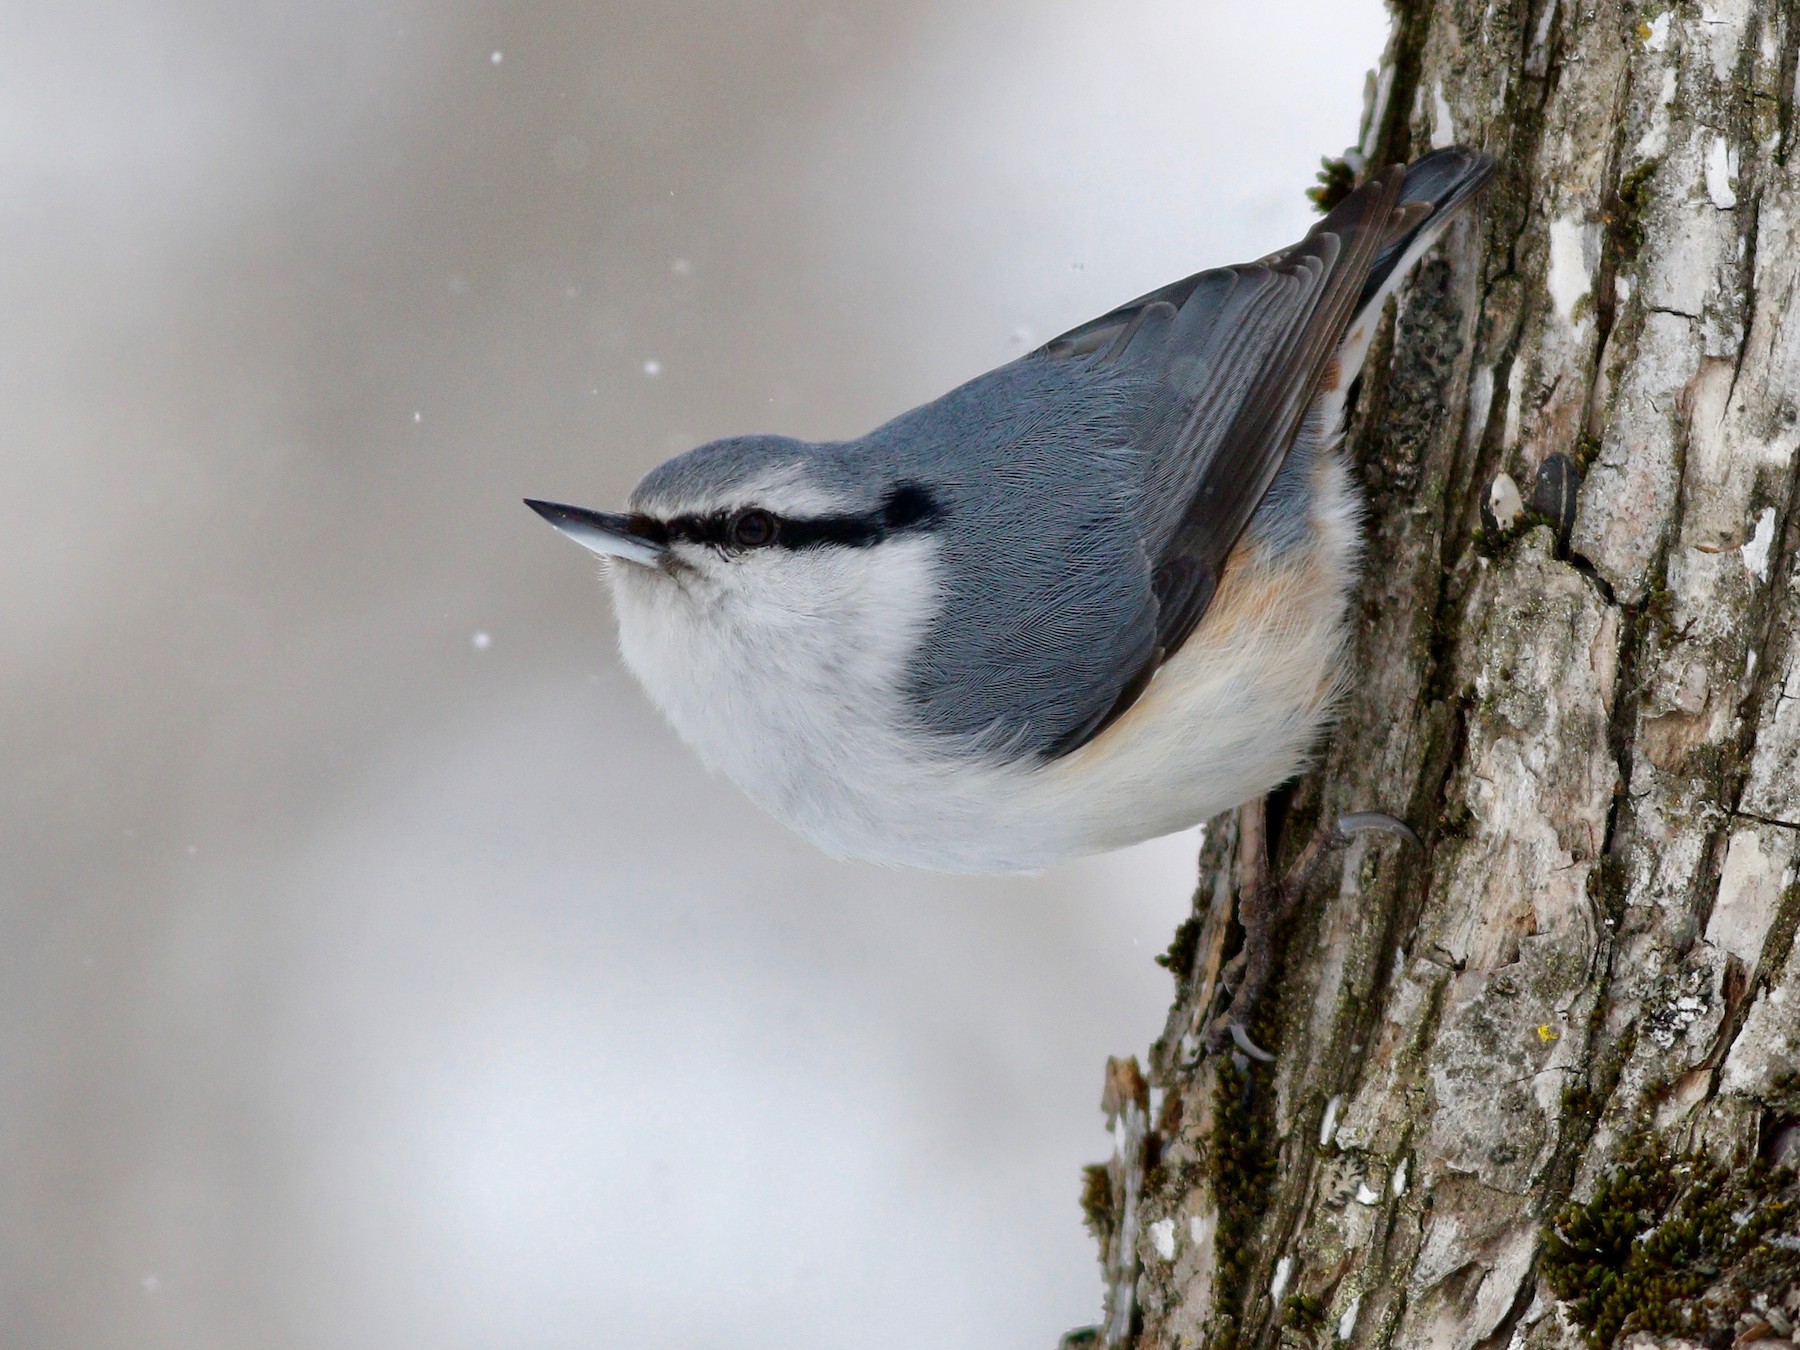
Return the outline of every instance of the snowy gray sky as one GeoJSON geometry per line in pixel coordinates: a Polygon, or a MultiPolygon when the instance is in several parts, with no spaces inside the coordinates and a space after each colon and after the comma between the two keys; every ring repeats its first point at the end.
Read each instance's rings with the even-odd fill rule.
{"type": "Polygon", "coordinates": [[[609,507],[660,458],[726,432],[852,435],[1126,298],[1200,267],[1257,256],[1299,234],[1317,158],[1350,143],[1386,19],[1376,0],[1249,6],[1198,0],[974,0],[430,3],[21,0],[0,21],[0,318],[10,359],[0,365],[0,759],[7,765],[0,837],[0,1343],[53,1350],[648,1346],[681,1350],[1041,1350],[1098,1312],[1099,1278],[1076,1204],[1080,1167],[1108,1150],[1097,1106],[1104,1056],[1140,1051],[1158,1031],[1170,984],[1152,961],[1188,904],[1192,836],[1024,879],[972,882],[826,861],[702,772],[617,666],[611,617],[592,565],[518,504],[528,494],[609,507]]]}

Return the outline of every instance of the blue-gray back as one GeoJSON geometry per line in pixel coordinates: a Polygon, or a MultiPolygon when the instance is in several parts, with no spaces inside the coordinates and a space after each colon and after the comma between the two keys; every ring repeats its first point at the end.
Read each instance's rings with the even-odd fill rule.
{"type": "Polygon", "coordinates": [[[773,464],[792,462],[855,510],[870,511],[903,485],[929,490],[941,556],[942,609],[923,639],[909,675],[909,692],[925,729],[1015,755],[1051,758],[1084,744],[1132,704],[1158,666],[1179,648],[1203,616],[1231,552],[1254,517],[1264,542],[1279,546],[1302,537],[1310,505],[1307,466],[1289,458],[1306,414],[1348,326],[1407,243],[1439,210],[1460,204],[1492,171],[1487,156],[1455,147],[1378,175],[1344,200],[1297,245],[1258,263],[1203,272],[1140,298],[853,441],[818,445],[771,437],[716,443],[672,461],[647,478],[639,494],[754,481],[773,464]]]}
{"type": "Polygon", "coordinates": [[[843,450],[886,464],[895,475],[928,485],[945,516],[937,530],[944,606],[916,656],[910,685],[924,722],[931,730],[958,737],[982,736],[998,750],[1041,755],[1117,696],[1121,672],[1139,668],[1155,650],[1156,613],[1144,527],[1151,462],[1142,447],[1142,414],[1155,392],[1132,367],[1028,358],[999,369],[886,425],[843,450]]]}

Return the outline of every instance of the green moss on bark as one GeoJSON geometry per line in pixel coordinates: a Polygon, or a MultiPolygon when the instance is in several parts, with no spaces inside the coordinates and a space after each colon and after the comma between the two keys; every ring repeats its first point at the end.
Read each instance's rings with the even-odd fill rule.
{"type": "MultiPolygon", "coordinates": [[[[1227,1058],[1220,1064],[1214,1084],[1214,1127],[1208,1138],[1204,1162],[1217,1208],[1217,1311],[1219,1331],[1214,1342],[1216,1350],[1236,1350],[1243,1342],[1244,1296],[1255,1260],[1254,1240],[1270,1194],[1277,1161],[1272,1129],[1272,1109],[1266,1080],[1227,1058]]],[[[1268,1000],[1251,1029],[1253,1037],[1273,1029],[1268,1000]]]]}
{"type": "Polygon", "coordinates": [[[1545,1231],[1538,1271],[1596,1350],[1606,1350],[1636,1331],[1730,1343],[1738,1321],[1760,1297],[1783,1296],[1800,1281],[1800,1244],[1794,1231],[1800,1219],[1800,1183],[1792,1170],[1749,1159],[1728,1167],[1700,1153],[1671,1153],[1648,1134],[1635,1137],[1621,1152],[1620,1165],[1598,1185],[1589,1201],[1567,1205],[1545,1231]]]}

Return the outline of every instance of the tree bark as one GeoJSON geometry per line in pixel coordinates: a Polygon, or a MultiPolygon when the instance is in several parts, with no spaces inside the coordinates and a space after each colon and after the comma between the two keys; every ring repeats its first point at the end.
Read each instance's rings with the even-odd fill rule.
{"type": "Polygon", "coordinates": [[[1129,1075],[1109,1069],[1109,1100],[1126,1154],[1088,1177],[1088,1214],[1108,1254],[1109,1319],[1088,1341],[1151,1348],[1253,1346],[1515,1347],[1783,1343],[1800,1308],[1800,1208],[1781,1162],[1800,1116],[1800,960],[1789,959],[1800,910],[1800,476],[1800,176],[1791,160],[1800,6],[1792,0],[1564,4],[1556,0],[1420,0],[1403,8],[1373,87],[1359,156],[1374,166],[1458,140],[1491,149],[1503,163],[1487,199],[1414,274],[1364,375],[1348,441],[1369,500],[1353,692],[1314,772],[1271,802],[1270,845],[1279,866],[1336,813],[1388,809],[1420,830],[1423,851],[1359,841],[1311,888],[1256,1034],[1278,1054],[1272,1066],[1199,1051],[1222,960],[1241,937],[1228,916],[1236,821],[1209,827],[1195,914],[1170,950],[1178,997],[1147,1065],[1149,1138],[1126,1130],[1129,1075]]]}

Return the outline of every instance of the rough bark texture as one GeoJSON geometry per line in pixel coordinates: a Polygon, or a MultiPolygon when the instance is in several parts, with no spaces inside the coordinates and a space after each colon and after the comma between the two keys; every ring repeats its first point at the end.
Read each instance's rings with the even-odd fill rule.
{"type": "Polygon", "coordinates": [[[1143,1346],[1635,1347],[1787,1336],[1796,1306],[1800,1211],[1781,1161],[1800,1115],[1800,960],[1789,959],[1800,908],[1800,509],[1800,161],[1791,160],[1800,6],[1793,0],[1576,4],[1546,0],[1427,0],[1402,10],[1374,87],[1361,153],[1376,165],[1457,140],[1490,148],[1504,163],[1484,208],[1417,272],[1364,379],[1350,439],[1370,501],[1355,690],[1318,770],[1271,806],[1277,865],[1334,813],[1385,808],[1419,827],[1423,852],[1360,843],[1310,896],[1258,1034],[1279,1051],[1272,1067],[1198,1054],[1221,960],[1239,939],[1227,915],[1236,825],[1211,828],[1195,916],[1170,952],[1179,994],[1147,1070],[1153,1126],[1121,1243],[1126,1159],[1089,1178],[1089,1214],[1108,1249],[1109,1322],[1091,1340],[1143,1346]]]}

